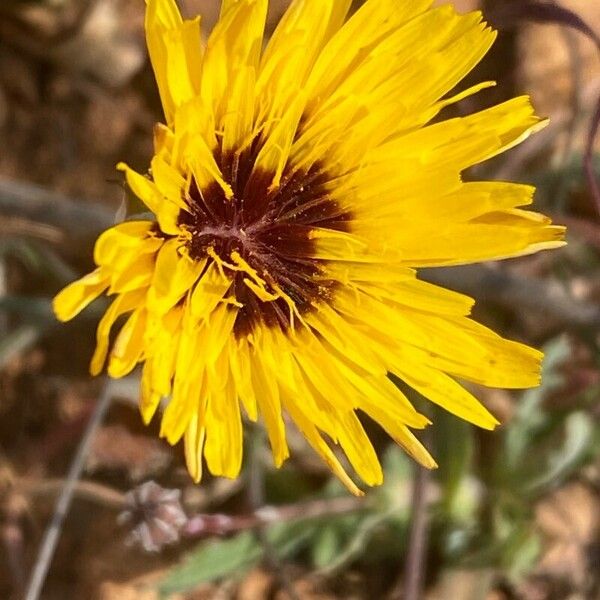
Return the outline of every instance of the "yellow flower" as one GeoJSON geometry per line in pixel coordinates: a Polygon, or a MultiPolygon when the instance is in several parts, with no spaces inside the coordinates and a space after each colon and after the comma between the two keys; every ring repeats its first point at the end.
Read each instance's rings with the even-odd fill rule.
{"type": "Polygon", "coordinates": [[[203,457],[212,475],[237,477],[242,463],[242,406],[247,419],[264,421],[277,467],[288,457],[284,414],[353,493],[361,493],[334,453],[330,444],[339,444],[359,477],[370,486],[383,482],[378,459],[356,413],[369,415],[418,462],[432,468],[436,464],[411,431],[429,424],[387,377],[391,373],[447,411],[483,428],[493,429],[498,422],[455,378],[497,387],[524,388],[539,384],[540,352],[503,338],[468,318],[473,302],[469,297],[418,280],[415,269],[518,256],[562,245],[564,231],[542,215],[517,208],[531,203],[534,190],[529,186],[495,182],[462,182],[460,172],[517,144],[543,125],[524,96],[469,116],[429,124],[442,108],[493,84],[487,81],[449,98],[445,96],[483,57],[496,37],[477,12],[460,16],[449,6],[431,9],[429,0],[369,0],[349,18],[350,0],[294,0],[268,43],[262,48],[268,0],[223,0],[220,19],[205,45],[201,41],[199,18],[183,21],[173,0],[148,0],[146,19],[147,42],[167,121],[155,129],[155,153],[147,176],[119,164],[131,189],[157,218],[127,221],[104,232],[95,245],[96,270],[58,293],[54,305],[58,319],[69,320],[103,292],[115,298],[99,323],[91,373],[99,374],[108,356],[108,375],[121,378],[143,362],[141,414],[148,423],[162,399],[168,399],[160,432],[172,445],[184,437],[186,461],[193,479],[201,480],[203,457]],[[108,353],[112,325],[122,315],[129,315],[108,353]]]}

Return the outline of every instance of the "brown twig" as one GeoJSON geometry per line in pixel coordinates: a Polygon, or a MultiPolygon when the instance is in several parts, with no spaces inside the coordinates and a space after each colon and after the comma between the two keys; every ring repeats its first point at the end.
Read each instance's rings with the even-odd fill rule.
{"type": "Polygon", "coordinates": [[[584,156],[584,168],[592,196],[595,201],[598,212],[600,215],[600,186],[595,172],[594,161],[594,153],[595,141],[598,135],[600,128],[600,100],[599,98],[592,121],[586,144],[584,156]]]}
{"type": "Polygon", "coordinates": [[[224,536],[272,524],[309,519],[315,519],[342,515],[361,511],[368,508],[368,503],[363,499],[351,497],[341,497],[332,499],[320,500],[280,506],[263,506],[254,510],[250,515],[232,516],[220,514],[201,514],[191,517],[183,529],[183,533],[186,537],[194,539],[210,536],[224,536]]]}
{"type": "MultiPolygon", "coordinates": [[[[125,494],[110,487],[91,481],[77,481],[73,489],[73,497],[79,499],[86,500],[102,506],[112,510],[122,510],[125,505],[125,494]]],[[[60,494],[65,487],[67,481],[61,478],[40,480],[25,478],[20,479],[16,479],[14,483],[15,489],[24,495],[35,498],[38,497],[52,497],[60,494]]]]}
{"type": "Polygon", "coordinates": [[[415,466],[415,471],[413,487],[411,523],[411,528],[408,547],[408,551],[404,571],[404,587],[403,600],[419,600],[421,596],[425,574],[425,562],[427,551],[429,531],[429,522],[427,498],[427,490],[430,471],[420,466],[415,466]]]}
{"type": "Polygon", "coordinates": [[[600,37],[578,14],[563,6],[550,2],[544,2],[537,0],[520,0],[516,2],[503,3],[493,10],[488,11],[488,15],[498,28],[511,28],[525,20],[541,23],[563,25],[579,31],[591,39],[600,51],[600,37]]]}
{"type": "Polygon", "coordinates": [[[25,499],[17,492],[13,490],[8,495],[8,497],[3,504],[3,512],[4,522],[0,529],[0,535],[5,551],[10,572],[12,576],[14,592],[20,597],[23,592],[25,584],[25,547],[23,529],[23,518],[27,512],[25,499]]]}
{"type": "MultiPolygon", "coordinates": [[[[248,486],[248,499],[256,517],[256,512],[262,508],[265,502],[264,477],[264,466],[261,455],[262,445],[262,433],[256,428],[252,428],[251,432],[250,465],[250,472],[248,486]]],[[[263,550],[264,560],[277,579],[281,588],[285,591],[290,600],[300,600],[295,590],[293,583],[288,577],[275,548],[268,539],[266,525],[259,519],[255,528],[255,532],[263,550]]]]}
{"type": "Polygon", "coordinates": [[[52,228],[59,231],[68,231],[68,236],[62,236],[65,242],[65,249],[76,256],[81,254],[82,250],[90,251],[99,233],[114,224],[114,213],[98,203],[89,202],[79,199],[72,199],[58,193],[48,191],[43,188],[27,183],[0,179],[0,217],[18,219],[34,226],[43,226],[52,228]]]}
{"type": "Polygon", "coordinates": [[[38,600],[40,596],[64,523],[70,507],[76,485],[83,471],[86,459],[92,443],[94,433],[104,419],[110,405],[112,394],[112,389],[109,382],[104,387],[80,444],[70,467],[67,479],[57,502],[53,516],[44,536],[36,562],[28,584],[24,600],[38,600]]]}
{"type": "Polygon", "coordinates": [[[6,217],[0,216],[0,235],[5,236],[22,236],[33,237],[45,241],[56,244],[60,243],[64,241],[64,234],[56,228],[42,224],[37,223],[14,217],[6,217]]]}

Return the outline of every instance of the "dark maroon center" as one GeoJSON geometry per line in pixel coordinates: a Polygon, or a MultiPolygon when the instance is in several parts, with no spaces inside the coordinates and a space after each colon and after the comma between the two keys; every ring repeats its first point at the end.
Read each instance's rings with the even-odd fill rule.
{"type": "MultiPolygon", "coordinates": [[[[201,260],[207,256],[207,251],[211,246],[224,262],[231,262],[231,255],[235,250],[247,262],[270,287],[276,286],[292,299],[301,315],[310,310],[316,301],[330,298],[336,282],[323,277],[324,261],[315,258],[315,242],[309,235],[315,227],[347,232],[351,213],[342,210],[326,191],[330,177],[319,162],[308,170],[292,174],[289,168],[283,175],[280,185],[274,190],[269,190],[274,174],[254,169],[257,148],[251,148],[238,157],[231,155],[216,157],[221,171],[233,190],[233,198],[227,199],[222,189],[216,182],[201,190],[193,179],[187,200],[189,211],[180,211],[179,224],[192,233],[189,248],[191,258],[201,260]]],[[[290,309],[285,300],[262,301],[243,283],[246,273],[231,271],[235,300],[241,304],[234,330],[238,337],[250,334],[257,325],[278,326],[285,331],[290,327],[290,309]]]]}

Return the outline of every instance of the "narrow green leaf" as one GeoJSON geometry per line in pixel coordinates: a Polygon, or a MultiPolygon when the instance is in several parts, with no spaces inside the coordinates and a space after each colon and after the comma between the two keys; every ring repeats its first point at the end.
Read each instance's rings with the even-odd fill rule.
{"type": "Polygon", "coordinates": [[[525,530],[517,532],[506,547],[505,556],[506,566],[509,576],[512,580],[517,582],[524,576],[529,573],[535,564],[540,554],[542,546],[539,536],[535,533],[530,531],[525,530]]]}
{"type": "Polygon", "coordinates": [[[464,497],[469,487],[466,479],[472,466],[473,448],[473,429],[471,425],[463,421],[457,420],[447,413],[440,411],[435,416],[436,429],[435,444],[436,450],[435,454],[439,467],[435,473],[442,487],[442,500],[441,505],[443,509],[451,519],[456,520],[470,517],[465,511],[464,497]]]}
{"type": "Polygon", "coordinates": [[[228,576],[244,572],[250,569],[260,561],[263,553],[256,536],[251,532],[244,532],[230,539],[204,542],[199,548],[191,553],[183,565],[171,571],[167,578],[163,580],[159,586],[159,592],[163,597],[173,593],[190,591],[202,583],[219,579],[228,576]]]}
{"type": "Polygon", "coordinates": [[[549,485],[557,485],[577,467],[588,451],[593,440],[594,427],[591,417],[586,413],[581,411],[573,413],[567,417],[565,424],[565,438],[563,446],[551,454],[548,463],[548,469],[538,478],[531,482],[527,488],[531,491],[538,491],[549,485]]]}
{"type": "Polygon", "coordinates": [[[557,370],[571,354],[571,348],[567,336],[560,336],[545,346],[544,351],[545,355],[542,370],[542,382],[539,387],[529,390],[523,394],[519,402],[515,416],[507,430],[506,438],[505,451],[502,461],[504,471],[510,471],[518,468],[527,454],[530,444],[534,441],[535,433],[542,429],[548,422],[548,416],[541,408],[542,401],[549,393],[561,385],[564,378],[557,370]]]}
{"type": "Polygon", "coordinates": [[[336,557],[339,553],[340,549],[340,542],[339,535],[335,527],[326,524],[316,535],[312,548],[312,561],[315,567],[321,569],[329,565],[336,557]]]}

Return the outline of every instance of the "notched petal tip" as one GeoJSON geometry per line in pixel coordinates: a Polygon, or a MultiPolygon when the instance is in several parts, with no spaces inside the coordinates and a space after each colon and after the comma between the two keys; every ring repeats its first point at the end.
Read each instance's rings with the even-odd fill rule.
{"type": "Polygon", "coordinates": [[[477,416],[470,419],[468,421],[480,428],[489,431],[493,431],[500,425],[500,421],[498,421],[481,403],[481,413],[477,416]]]}
{"type": "Polygon", "coordinates": [[[426,462],[420,463],[423,467],[429,470],[435,470],[439,468],[439,466],[435,460],[431,457],[430,456],[431,460],[426,462]]]}

